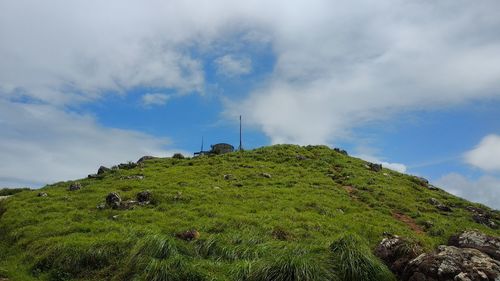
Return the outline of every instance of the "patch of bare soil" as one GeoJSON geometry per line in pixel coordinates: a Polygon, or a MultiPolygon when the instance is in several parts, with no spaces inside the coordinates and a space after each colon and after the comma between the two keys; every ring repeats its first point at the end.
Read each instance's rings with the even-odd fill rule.
{"type": "Polygon", "coordinates": [[[417,225],[413,218],[410,217],[404,214],[398,213],[394,213],[393,216],[396,219],[404,223],[411,229],[418,234],[423,234],[424,232],[421,226],[417,225]]]}

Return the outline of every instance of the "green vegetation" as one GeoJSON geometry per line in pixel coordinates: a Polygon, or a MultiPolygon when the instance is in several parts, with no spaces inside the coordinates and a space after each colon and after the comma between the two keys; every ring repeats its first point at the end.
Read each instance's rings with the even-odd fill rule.
{"type": "Polygon", "coordinates": [[[446,242],[451,235],[465,229],[475,229],[498,236],[500,232],[474,222],[468,205],[488,211],[498,222],[498,212],[453,196],[441,190],[431,190],[417,178],[386,169],[377,172],[367,168],[365,162],[322,146],[277,145],[243,152],[193,158],[157,158],[147,160],[139,164],[131,163],[120,165],[96,177],[52,184],[41,189],[49,196],[38,197],[38,190],[21,192],[0,202],[0,276],[15,280],[236,280],[246,281],[315,280],[394,280],[392,274],[371,252],[387,232],[410,238],[428,250],[446,242]],[[103,208],[106,195],[115,191],[123,201],[136,200],[136,194],[146,189],[152,193],[151,204],[123,204],[124,208],[103,208]],[[428,202],[431,197],[450,207],[452,212],[441,211],[428,202]],[[69,192],[68,187],[75,182],[81,183],[81,189],[69,192]]]}
{"type": "Polygon", "coordinates": [[[0,196],[8,196],[13,195],[20,192],[25,191],[31,190],[28,188],[0,188],[0,196]]]}

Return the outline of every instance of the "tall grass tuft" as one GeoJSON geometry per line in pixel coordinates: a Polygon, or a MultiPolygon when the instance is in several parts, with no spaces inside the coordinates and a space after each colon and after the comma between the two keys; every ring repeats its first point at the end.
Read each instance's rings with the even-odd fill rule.
{"type": "Polygon", "coordinates": [[[289,251],[281,255],[258,262],[254,264],[248,263],[241,263],[239,267],[240,271],[233,273],[238,281],[318,281],[333,280],[333,274],[327,270],[326,263],[319,258],[303,251],[294,251],[289,251]]]}
{"type": "Polygon", "coordinates": [[[368,247],[357,237],[353,235],[345,235],[332,243],[330,247],[332,257],[333,267],[340,280],[345,281],[393,281],[395,278],[385,265],[373,255],[368,247]]]}
{"type": "Polygon", "coordinates": [[[205,280],[205,277],[196,270],[180,253],[173,238],[161,235],[147,235],[138,244],[133,253],[129,263],[131,273],[135,278],[132,280],[163,281],[182,281],[186,280],[199,281],[205,280]]]}

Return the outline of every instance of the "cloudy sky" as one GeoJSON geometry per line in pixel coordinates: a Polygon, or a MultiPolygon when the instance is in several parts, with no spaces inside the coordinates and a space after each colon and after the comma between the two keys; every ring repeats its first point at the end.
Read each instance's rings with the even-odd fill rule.
{"type": "Polygon", "coordinates": [[[237,115],[244,115],[245,147],[252,148],[275,143],[324,144],[345,148],[353,155],[383,164],[396,170],[423,176],[454,194],[500,209],[500,2],[496,0],[472,1],[451,0],[435,1],[358,0],[350,1],[213,1],[49,0],[0,1],[0,186],[39,186],[56,181],[84,177],[100,166],[138,159],[142,154],[167,155],[177,151],[189,153],[199,149],[201,137],[208,143],[223,142],[238,143],[237,115]]]}

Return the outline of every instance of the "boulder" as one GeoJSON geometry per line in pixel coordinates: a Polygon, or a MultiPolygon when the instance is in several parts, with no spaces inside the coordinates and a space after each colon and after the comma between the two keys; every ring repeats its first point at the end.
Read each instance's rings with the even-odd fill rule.
{"type": "Polygon", "coordinates": [[[107,172],[111,171],[112,170],[108,168],[103,166],[100,166],[97,172],[97,175],[101,175],[107,172]]]}
{"type": "Polygon", "coordinates": [[[43,192],[39,192],[37,196],[40,197],[46,197],[49,195],[47,193],[43,192]]]}
{"type": "Polygon", "coordinates": [[[467,206],[466,209],[472,213],[472,218],[474,222],[487,226],[493,229],[497,229],[499,225],[495,222],[494,217],[491,212],[482,208],[471,206],[467,206]]]}
{"type": "Polygon", "coordinates": [[[388,235],[389,237],[383,239],[380,243],[375,250],[375,255],[381,259],[395,274],[399,276],[402,275],[405,268],[409,262],[423,252],[423,250],[418,244],[414,243],[395,235],[388,235]]]}
{"type": "Polygon", "coordinates": [[[180,232],[175,234],[176,237],[183,240],[190,241],[199,239],[200,235],[200,234],[197,230],[193,229],[194,230],[183,231],[185,232],[180,232]]]}
{"type": "Polygon", "coordinates": [[[455,246],[461,248],[471,248],[476,249],[486,254],[495,259],[500,261],[500,238],[498,237],[489,236],[483,233],[477,231],[471,230],[473,231],[465,231],[457,235],[450,237],[449,241],[449,245],[455,246]]]}
{"type": "Polygon", "coordinates": [[[152,193],[150,191],[146,190],[146,191],[139,192],[136,196],[137,200],[139,203],[140,204],[149,204],[152,200],[152,193]]]}
{"type": "Polygon", "coordinates": [[[473,281],[477,280],[486,281],[496,281],[500,280],[500,262],[493,259],[487,255],[475,249],[465,248],[460,248],[453,246],[448,246],[440,245],[436,251],[419,255],[418,257],[410,261],[404,270],[402,277],[402,281],[473,281]]]}
{"type": "Polygon", "coordinates": [[[117,166],[120,169],[126,169],[124,170],[132,169],[137,167],[137,164],[132,162],[127,162],[129,163],[122,163],[117,166]]]}
{"type": "Polygon", "coordinates": [[[121,198],[118,193],[114,192],[110,192],[106,197],[106,204],[107,206],[112,208],[115,209],[119,208],[121,205],[121,198]]]}
{"type": "Polygon", "coordinates": [[[339,148],[334,148],[333,150],[338,153],[345,155],[348,155],[347,151],[339,148]]]}
{"type": "Polygon", "coordinates": [[[382,169],[382,165],[380,164],[378,164],[367,162],[367,165],[366,163],[367,168],[375,172],[380,172],[382,169]]]}
{"type": "Polygon", "coordinates": [[[230,180],[234,179],[234,176],[231,174],[226,174],[223,176],[224,180],[230,180]]]}
{"type": "Polygon", "coordinates": [[[69,186],[68,190],[71,191],[73,191],[80,190],[82,187],[80,183],[73,183],[69,186]]]}
{"type": "Polygon", "coordinates": [[[452,212],[452,209],[449,207],[443,204],[438,200],[434,198],[431,198],[428,200],[429,204],[430,204],[434,206],[439,210],[446,212],[452,212]]]}
{"type": "Polygon", "coordinates": [[[272,175],[268,173],[261,173],[261,176],[267,178],[272,178],[272,175]]]}
{"type": "Polygon", "coordinates": [[[157,157],[149,156],[144,156],[140,158],[137,162],[137,164],[139,164],[145,161],[154,159],[157,157]]]}

